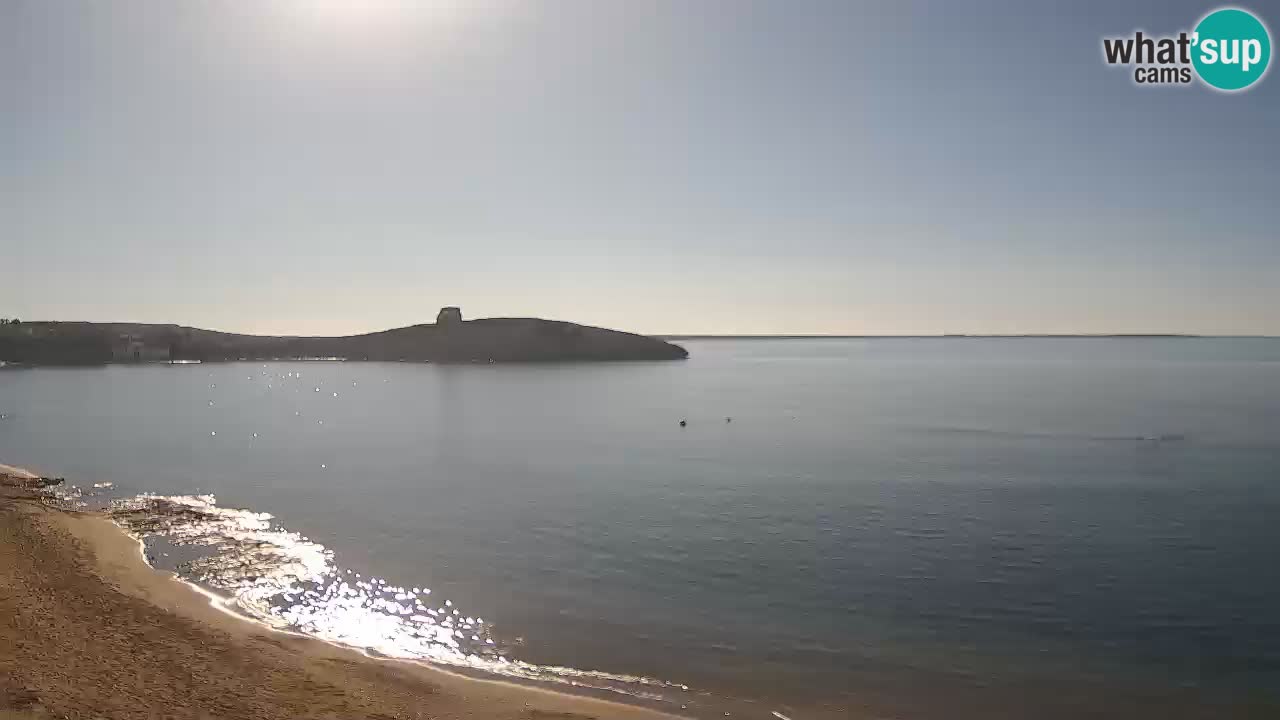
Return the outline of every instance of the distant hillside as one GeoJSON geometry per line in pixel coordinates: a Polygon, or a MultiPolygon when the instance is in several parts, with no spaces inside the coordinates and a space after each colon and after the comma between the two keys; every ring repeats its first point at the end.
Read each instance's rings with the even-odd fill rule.
{"type": "Polygon", "coordinates": [[[681,347],[655,338],[565,322],[528,318],[499,318],[464,321],[454,308],[451,315],[443,310],[437,323],[423,324],[360,335],[336,337],[258,336],[227,333],[182,326],[128,323],[34,322],[0,326],[0,360],[12,363],[41,364],[96,364],[116,362],[179,360],[219,361],[318,358],[379,361],[500,362],[660,360],[686,358],[688,353],[681,347]]]}

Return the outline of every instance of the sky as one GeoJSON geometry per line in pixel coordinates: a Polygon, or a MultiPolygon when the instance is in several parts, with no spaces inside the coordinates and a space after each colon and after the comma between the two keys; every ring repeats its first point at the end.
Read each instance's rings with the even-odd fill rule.
{"type": "MultiPolygon", "coordinates": [[[[442,305],[460,305],[467,317],[538,316],[647,333],[860,334],[1165,332],[1280,335],[1280,77],[1273,71],[1247,93],[1222,94],[1201,86],[1137,87],[1129,70],[1102,63],[1101,38],[1188,30],[1216,4],[1205,2],[1057,2],[656,0],[83,0],[0,0],[0,316],[28,319],[158,322],[267,334],[345,334],[431,321],[442,305]]],[[[1274,28],[1280,27],[1280,1],[1249,6],[1274,28]]]]}

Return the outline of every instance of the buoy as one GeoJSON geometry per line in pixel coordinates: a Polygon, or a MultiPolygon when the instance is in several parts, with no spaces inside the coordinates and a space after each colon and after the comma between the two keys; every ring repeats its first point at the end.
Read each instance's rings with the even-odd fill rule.
{"type": "Polygon", "coordinates": [[[682,427],[686,427],[687,425],[687,421],[683,419],[682,418],[679,422],[679,426],[682,427]]]}
{"type": "Polygon", "coordinates": [[[726,415],[725,421],[726,423],[730,423],[732,420],[732,418],[727,416],[726,415]]]}

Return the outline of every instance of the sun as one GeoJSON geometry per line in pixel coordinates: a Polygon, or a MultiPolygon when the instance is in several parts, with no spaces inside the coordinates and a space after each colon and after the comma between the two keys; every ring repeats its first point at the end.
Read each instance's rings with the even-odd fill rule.
{"type": "Polygon", "coordinates": [[[303,18],[317,24],[334,28],[360,30],[403,27],[425,23],[430,24],[444,22],[454,18],[464,11],[466,3],[461,0],[295,0],[295,6],[303,18]]]}

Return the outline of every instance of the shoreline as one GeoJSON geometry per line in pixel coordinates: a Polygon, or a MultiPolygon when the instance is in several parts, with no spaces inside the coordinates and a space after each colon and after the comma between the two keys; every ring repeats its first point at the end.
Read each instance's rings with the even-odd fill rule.
{"type": "Polygon", "coordinates": [[[320,718],[521,718],[525,720],[672,720],[680,716],[641,706],[510,681],[466,675],[420,662],[383,658],[293,632],[276,630],[221,606],[216,595],[146,563],[141,542],[100,513],[62,509],[49,505],[33,483],[40,477],[22,468],[0,464],[0,586],[14,589],[11,597],[0,597],[0,612],[11,619],[0,627],[0,720],[64,717],[320,718]]]}

